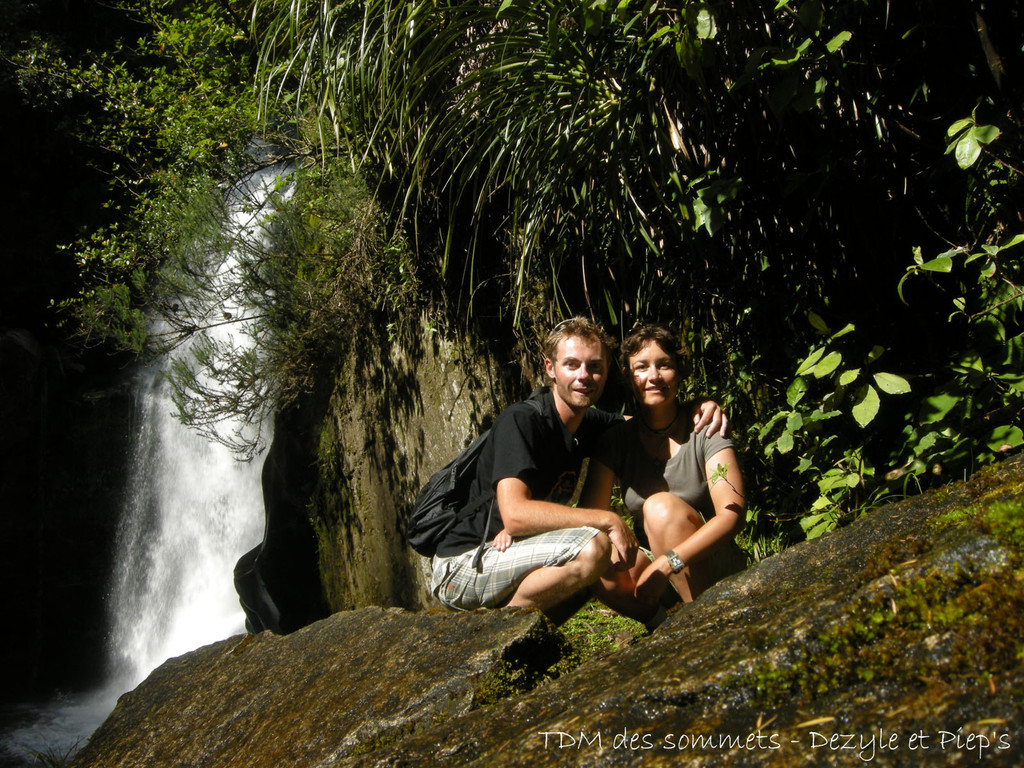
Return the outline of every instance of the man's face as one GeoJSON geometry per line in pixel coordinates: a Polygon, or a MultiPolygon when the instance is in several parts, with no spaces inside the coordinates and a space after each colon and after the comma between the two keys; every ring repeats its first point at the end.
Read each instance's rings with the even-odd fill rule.
{"type": "Polygon", "coordinates": [[[545,359],[545,367],[548,375],[553,381],[555,397],[563,402],[572,410],[578,412],[591,406],[600,398],[607,379],[608,366],[604,346],[599,340],[594,338],[569,336],[558,345],[556,359],[545,359]]]}

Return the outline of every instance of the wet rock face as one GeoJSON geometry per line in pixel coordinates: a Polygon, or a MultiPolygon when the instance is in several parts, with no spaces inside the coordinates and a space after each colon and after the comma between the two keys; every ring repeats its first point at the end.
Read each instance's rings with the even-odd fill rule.
{"type": "Polygon", "coordinates": [[[560,656],[561,637],[541,615],[533,612],[451,613],[412,613],[396,609],[370,608],[338,614],[284,637],[267,632],[231,638],[164,663],[138,688],[122,697],[113,713],[75,758],[74,766],[241,766],[246,768],[330,765],[342,757],[357,757],[415,732],[464,714],[491,695],[507,664],[531,660],[539,673],[560,656]]]}
{"type": "Polygon", "coordinates": [[[549,651],[543,619],[523,613],[451,614],[367,610],[341,614],[287,637],[258,636],[222,643],[169,662],[126,698],[80,756],[75,766],[155,765],[510,766],[821,766],[1020,765],[1024,759],[1024,462],[1020,457],[961,485],[873,512],[843,530],[785,551],[712,588],[696,602],[676,612],[650,637],[530,691],[492,702],[493,671],[549,651]]]}

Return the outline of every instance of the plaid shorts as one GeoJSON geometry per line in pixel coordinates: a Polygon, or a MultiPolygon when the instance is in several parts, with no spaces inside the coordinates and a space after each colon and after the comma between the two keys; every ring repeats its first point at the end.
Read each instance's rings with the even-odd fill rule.
{"type": "Polygon", "coordinates": [[[531,572],[542,567],[563,565],[574,559],[598,532],[595,528],[586,526],[547,532],[515,541],[502,553],[489,543],[484,547],[480,571],[473,567],[472,563],[477,551],[476,547],[462,554],[447,558],[433,557],[432,592],[446,607],[457,610],[469,610],[498,607],[508,600],[523,579],[531,572]]]}

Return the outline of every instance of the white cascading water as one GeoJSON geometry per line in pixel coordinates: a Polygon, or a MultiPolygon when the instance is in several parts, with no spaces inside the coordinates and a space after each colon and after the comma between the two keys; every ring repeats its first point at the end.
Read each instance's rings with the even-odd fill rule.
{"type": "MultiPolygon", "coordinates": [[[[169,386],[156,367],[137,374],[137,432],[122,514],[110,596],[110,676],[100,691],[65,697],[40,710],[35,722],[3,736],[7,753],[30,760],[36,753],[63,756],[81,744],[112,710],[118,696],[134,687],[165,660],[244,631],[244,615],[233,585],[233,567],[240,556],[260,542],[263,531],[263,504],[260,480],[262,459],[239,462],[224,445],[211,442],[181,424],[175,416],[169,386]]],[[[236,190],[227,226],[248,238],[264,238],[262,205],[286,170],[280,166],[258,171],[236,190]]],[[[241,322],[220,326],[210,333],[230,335],[236,347],[250,343],[241,322]]],[[[245,308],[226,305],[218,309],[244,321],[245,308]]],[[[229,258],[219,269],[228,280],[236,264],[229,258]]],[[[237,425],[224,424],[226,430],[237,429],[237,425]]]]}

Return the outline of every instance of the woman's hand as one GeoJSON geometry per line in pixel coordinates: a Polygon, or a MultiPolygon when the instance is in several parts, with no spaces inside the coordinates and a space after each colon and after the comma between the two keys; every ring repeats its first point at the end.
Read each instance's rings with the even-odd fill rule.
{"type": "Polygon", "coordinates": [[[646,568],[637,580],[634,594],[637,599],[646,604],[656,604],[668,584],[671,568],[665,556],[658,556],[650,566],[646,568]]]}

